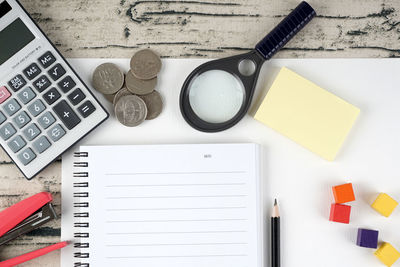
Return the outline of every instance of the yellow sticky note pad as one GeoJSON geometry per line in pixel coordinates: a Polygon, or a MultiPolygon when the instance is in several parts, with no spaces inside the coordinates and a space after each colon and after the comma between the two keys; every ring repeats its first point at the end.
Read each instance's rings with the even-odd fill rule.
{"type": "Polygon", "coordinates": [[[304,78],[296,73],[284,67],[280,71],[255,115],[255,119],[263,123],[284,135],[313,152],[328,160],[333,161],[361,110],[304,78]]]}

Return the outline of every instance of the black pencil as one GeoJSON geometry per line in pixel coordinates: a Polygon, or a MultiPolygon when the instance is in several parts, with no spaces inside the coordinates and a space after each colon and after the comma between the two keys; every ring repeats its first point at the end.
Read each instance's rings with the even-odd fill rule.
{"type": "Polygon", "coordinates": [[[277,201],[275,198],[274,206],[272,211],[271,220],[271,267],[280,267],[280,215],[277,201]]]}

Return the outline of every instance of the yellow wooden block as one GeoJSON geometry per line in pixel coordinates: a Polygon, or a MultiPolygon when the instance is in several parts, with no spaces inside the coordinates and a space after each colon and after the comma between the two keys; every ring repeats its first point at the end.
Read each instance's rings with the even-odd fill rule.
{"type": "Polygon", "coordinates": [[[371,207],[384,216],[389,217],[398,204],[398,202],[396,201],[388,195],[384,193],[381,193],[372,204],[371,207]]]}
{"type": "Polygon", "coordinates": [[[385,242],[375,251],[374,255],[384,264],[389,267],[393,265],[400,257],[400,252],[399,252],[390,244],[385,242]]]}
{"type": "Polygon", "coordinates": [[[360,110],[347,102],[304,78],[296,73],[286,68],[282,68],[255,115],[256,119],[308,149],[326,159],[332,161],[335,157],[359,114],[360,110]]]}

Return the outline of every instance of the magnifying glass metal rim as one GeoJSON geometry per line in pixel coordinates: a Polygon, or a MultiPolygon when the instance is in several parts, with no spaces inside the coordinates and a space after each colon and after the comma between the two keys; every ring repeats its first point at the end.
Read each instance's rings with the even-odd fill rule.
{"type": "Polygon", "coordinates": [[[255,49],[247,53],[211,61],[204,63],[191,72],[183,84],[180,96],[180,107],[182,115],[187,123],[192,127],[200,131],[207,132],[217,132],[225,130],[237,124],[246,114],[250,106],[257,82],[259,73],[263,63],[268,60],[278,51],[317,14],[315,11],[307,2],[303,1],[284,19],[268,34],[256,45],[255,49]],[[211,123],[203,120],[195,113],[190,104],[189,93],[192,82],[201,74],[213,70],[221,70],[229,73],[242,81],[245,93],[244,99],[241,107],[235,116],[226,122],[218,123],[211,123]],[[255,65],[255,72],[251,75],[243,75],[239,70],[239,64],[244,60],[251,60],[255,65]]]}
{"type": "Polygon", "coordinates": [[[266,60],[256,51],[254,50],[248,53],[221,59],[213,60],[205,63],[194,69],[186,79],[182,87],[183,88],[180,95],[180,106],[181,112],[186,122],[195,129],[205,132],[216,132],[225,130],[231,127],[240,121],[246,114],[250,106],[252,97],[254,93],[257,80],[262,64],[266,60]],[[199,76],[204,73],[212,70],[219,70],[227,72],[243,83],[244,91],[244,97],[242,105],[236,115],[226,122],[218,123],[212,123],[202,120],[194,111],[190,104],[189,94],[192,82],[199,76]],[[252,75],[244,75],[240,73],[238,69],[239,63],[246,59],[254,62],[256,69],[252,75]]]}

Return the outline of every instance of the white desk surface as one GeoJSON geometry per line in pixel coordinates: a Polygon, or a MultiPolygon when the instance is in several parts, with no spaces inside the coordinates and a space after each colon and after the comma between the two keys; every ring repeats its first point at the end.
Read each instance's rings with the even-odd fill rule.
{"type": "MultiPolygon", "coordinates": [[[[266,92],[281,66],[287,67],[360,108],[361,114],[337,158],[334,162],[325,161],[302,147],[258,122],[248,115],[235,127],[224,132],[209,134],[196,131],[186,124],[179,111],[179,94],[183,81],[193,68],[205,60],[166,59],[160,75],[158,89],[165,99],[165,109],[159,118],[146,122],[135,128],[127,128],[119,124],[113,116],[81,143],[88,144],[140,144],[253,142],[262,144],[265,149],[265,156],[263,180],[264,186],[264,209],[266,213],[265,225],[269,224],[269,214],[273,198],[277,196],[281,208],[282,254],[282,267],[300,266],[349,267],[360,266],[364,267],[383,266],[373,255],[374,250],[356,246],[355,241],[358,226],[379,230],[379,241],[389,242],[400,250],[400,207],[388,219],[376,213],[369,205],[379,192],[385,192],[400,201],[400,125],[399,121],[400,109],[400,76],[397,72],[400,68],[400,60],[396,59],[277,59],[264,64],[254,99],[253,108],[266,92]],[[330,206],[333,200],[330,186],[352,181],[357,199],[352,204],[351,221],[349,225],[330,222],[328,219],[330,206]]],[[[107,61],[114,62],[126,70],[130,67],[127,59],[75,59],[70,61],[86,80],[90,80],[91,73],[98,64],[107,61]]],[[[100,98],[111,111],[111,106],[104,98],[100,98]]],[[[400,266],[399,261],[393,266],[400,266]]]]}

